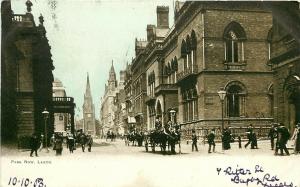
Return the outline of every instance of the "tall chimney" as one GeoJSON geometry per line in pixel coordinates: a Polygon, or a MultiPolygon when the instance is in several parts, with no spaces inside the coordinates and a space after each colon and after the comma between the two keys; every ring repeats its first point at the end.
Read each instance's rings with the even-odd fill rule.
{"type": "Polygon", "coordinates": [[[157,6],[157,27],[160,28],[169,28],[169,7],[167,6],[157,6]]]}

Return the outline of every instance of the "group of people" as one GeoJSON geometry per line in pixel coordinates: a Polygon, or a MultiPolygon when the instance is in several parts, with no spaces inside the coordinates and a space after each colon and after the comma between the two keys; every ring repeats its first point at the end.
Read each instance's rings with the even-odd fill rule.
{"type": "Polygon", "coordinates": [[[275,155],[278,155],[278,151],[280,150],[280,155],[284,155],[283,151],[284,152],[288,155],[290,154],[286,146],[287,143],[290,138],[294,142],[293,147],[294,145],[294,153],[297,154],[300,152],[300,123],[297,123],[295,127],[292,137],[288,129],[281,123],[277,124],[273,124],[269,132],[268,137],[270,138],[271,144],[271,149],[274,150],[275,148],[275,155]]]}
{"type": "MultiPolygon", "coordinates": [[[[286,146],[289,139],[294,140],[294,153],[296,154],[300,153],[300,123],[297,124],[295,128],[292,136],[287,128],[281,123],[279,124],[273,124],[269,132],[268,136],[271,142],[271,149],[275,151],[275,155],[278,155],[278,151],[280,151],[280,155],[284,155],[283,151],[288,155],[290,154],[286,146]]],[[[250,144],[252,149],[258,149],[257,142],[257,136],[253,128],[252,124],[250,124],[246,131],[246,135],[248,140],[244,147],[247,148],[250,144]]],[[[222,145],[222,150],[227,150],[231,148],[230,143],[234,142],[234,138],[228,128],[225,128],[223,132],[221,137],[222,145]]],[[[215,129],[211,129],[209,133],[205,137],[209,145],[208,153],[215,152],[215,129]]],[[[198,151],[197,142],[197,137],[196,132],[193,128],[192,133],[192,151],[198,151]]],[[[239,148],[242,148],[242,140],[241,135],[237,136],[239,148]]]]}
{"type": "MultiPolygon", "coordinates": [[[[86,145],[88,146],[88,151],[91,152],[91,150],[93,143],[93,139],[91,135],[87,135],[81,132],[76,136],[72,134],[67,134],[66,138],[64,137],[62,133],[54,133],[51,138],[50,141],[50,145],[54,146],[53,147],[53,150],[55,150],[57,156],[58,156],[62,155],[64,140],[65,139],[66,139],[66,144],[68,150],[69,148],[69,152],[72,153],[76,150],[76,143],[80,144],[84,153],[86,145]]],[[[41,150],[44,146],[48,151],[48,146],[45,145],[45,140],[43,135],[39,135],[38,133],[33,133],[30,139],[30,149],[31,149],[30,154],[31,158],[35,152],[35,156],[38,156],[38,149],[40,149],[41,150]]]]}
{"type": "Polygon", "coordinates": [[[111,141],[111,142],[115,141],[117,136],[114,132],[110,131],[108,131],[106,135],[106,142],[109,138],[111,141]]]}

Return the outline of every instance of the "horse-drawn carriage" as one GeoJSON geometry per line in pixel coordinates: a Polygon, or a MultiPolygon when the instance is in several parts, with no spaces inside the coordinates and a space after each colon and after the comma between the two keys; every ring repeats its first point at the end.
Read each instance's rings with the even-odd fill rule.
{"type": "Polygon", "coordinates": [[[125,135],[125,143],[128,147],[129,146],[131,141],[132,145],[132,146],[136,146],[137,143],[138,146],[142,146],[144,139],[144,133],[142,132],[137,132],[134,131],[130,132],[131,133],[125,135]]]}
{"type": "Polygon", "coordinates": [[[166,124],[166,126],[154,129],[145,134],[145,148],[147,153],[149,151],[149,147],[151,148],[152,152],[155,152],[155,149],[158,145],[161,149],[161,152],[163,152],[163,154],[167,153],[167,147],[171,154],[176,154],[176,150],[175,149],[177,143],[179,146],[179,153],[181,153],[181,148],[180,139],[181,135],[180,130],[180,126],[176,125],[172,126],[167,126],[166,124]]]}

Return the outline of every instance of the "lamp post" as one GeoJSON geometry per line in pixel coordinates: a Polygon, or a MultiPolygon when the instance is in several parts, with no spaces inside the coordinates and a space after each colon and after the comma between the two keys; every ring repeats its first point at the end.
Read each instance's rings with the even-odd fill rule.
{"type": "Polygon", "coordinates": [[[172,125],[175,123],[175,118],[174,120],[176,112],[174,109],[172,109],[168,112],[170,112],[172,125]]]}
{"type": "MultiPolygon", "coordinates": [[[[222,90],[218,91],[218,94],[220,98],[221,104],[222,119],[221,136],[222,138],[222,136],[224,129],[224,123],[223,108],[224,100],[226,96],[226,91],[224,89],[220,89],[222,90]]],[[[222,150],[224,150],[224,145],[222,139],[221,137],[222,147],[222,150]]]]}
{"type": "Polygon", "coordinates": [[[47,139],[48,141],[47,136],[47,120],[49,116],[49,113],[46,109],[46,107],[42,113],[45,121],[44,125],[45,137],[45,146],[47,150],[47,152],[49,152],[48,147],[47,139]]]}

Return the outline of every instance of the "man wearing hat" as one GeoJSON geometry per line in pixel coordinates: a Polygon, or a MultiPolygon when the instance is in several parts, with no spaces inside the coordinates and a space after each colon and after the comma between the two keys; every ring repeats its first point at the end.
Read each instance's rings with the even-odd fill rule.
{"type": "Polygon", "coordinates": [[[214,142],[215,136],[215,131],[213,128],[211,131],[207,136],[209,146],[208,153],[211,153],[211,146],[213,146],[213,152],[215,152],[215,140],[214,142]]]}
{"type": "Polygon", "coordinates": [[[198,153],[197,142],[197,137],[195,131],[195,129],[193,129],[192,132],[192,151],[194,151],[194,146],[195,148],[195,149],[198,153]]]}
{"type": "Polygon", "coordinates": [[[274,150],[274,140],[276,137],[276,135],[275,124],[272,124],[272,125],[269,132],[268,137],[269,139],[270,137],[271,145],[271,149],[274,150]]]}
{"type": "Polygon", "coordinates": [[[280,124],[280,125],[277,131],[278,131],[278,147],[276,147],[275,151],[275,155],[279,154],[278,153],[278,149],[280,149],[280,155],[283,156],[283,150],[285,151],[286,155],[289,155],[289,152],[286,146],[287,142],[290,137],[290,134],[287,128],[281,123],[280,124]]]}

